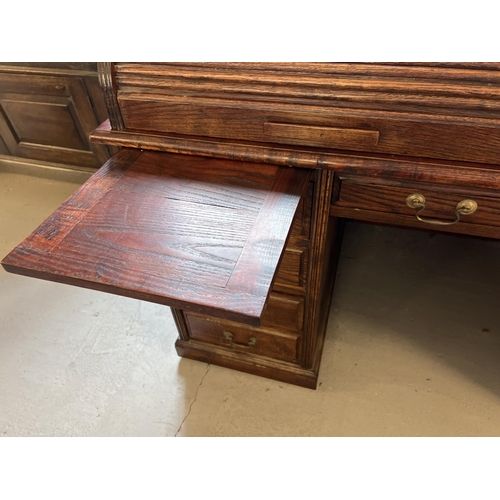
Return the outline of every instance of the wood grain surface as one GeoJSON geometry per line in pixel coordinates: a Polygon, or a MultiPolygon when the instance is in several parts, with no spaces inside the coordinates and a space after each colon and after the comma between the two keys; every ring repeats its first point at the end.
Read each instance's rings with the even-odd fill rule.
{"type": "Polygon", "coordinates": [[[107,68],[107,81],[112,82],[114,101],[110,106],[110,116],[119,115],[122,126],[112,126],[116,130],[123,129],[136,133],[170,133],[211,138],[311,146],[333,149],[499,164],[500,160],[500,75],[498,63],[457,63],[451,64],[421,63],[413,65],[400,63],[161,63],[114,63],[107,68]],[[276,134],[265,133],[266,123],[279,123],[288,128],[276,134]],[[321,136],[319,128],[344,129],[343,135],[331,132],[321,136]],[[370,136],[353,135],[349,130],[358,130],[379,138],[367,140],[370,136]]]}
{"type": "Polygon", "coordinates": [[[26,240],[1,262],[7,271],[124,295],[253,324],[259,323],[290,229],[294,215],[308,181],[309,171],[264,165],[124,149],[105,165],[26,240]]]}
{"type": "Polygon", "coordinates": [[[274,142],[303,145],[320,146],[329,149],[371,151],[375,153],[390,153],[410,156],[498,163],[500,155],[500,119],[482,118],[471,119],[461,116],[441,116],[424,113],[408,113],[358,109],[330,108],[313,103],[299,104],[259,102],[234,99],[230,101],[211,97],[186,97],[135,93],[118,96],[126,130],[171,133],[272,143],[274,138],[265,132],[265,124],[271,122],[289,126],[288,136],[275,137],[274,142]],[[312,137],[312,127],[359,129],[361,133],[377,135],[377,141],[352,140],[349,136],[343,141],[328,141],[325,137],[322,142],[312,137]],[[297,126],[292,134],[292,125],[297,126]]]}
{"type": "Polygon", "coordinates": [[[112,130],[108,119],[100,125],[91,135],[91,140],[98,143],[131,148],[138,148],[200,156],[223,158],[242,161],[259,162],[296,167],[330,169],[340,172],[361,173],[368,170],[381,174],[385,172],[394,173],[403,177],[424,178],[430,182],[440,182],[446,177],[450,183],[466,185],[470,182],[481,182],[483,186],[499,187],[500,160],[495,163],[482,163],[462,160],[456,161],[421,157],[417,158],[398,155],[363,152],[350,152],[293,145],[283,145],[193,136],[181,136],[177,134],[143,133],[112,130]]]}

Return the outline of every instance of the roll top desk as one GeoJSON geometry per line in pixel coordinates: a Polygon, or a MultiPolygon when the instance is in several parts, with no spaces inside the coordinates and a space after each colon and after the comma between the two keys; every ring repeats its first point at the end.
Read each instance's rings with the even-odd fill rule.
{"type": "Polygon", "coordinates": [[[337,63],[101,63],[99,75],[110,118],[90,135],[93,142],[122,149],[1,263],[7,271],[155,302],[171,307],[179,333],[176,347],[178,355],[310,388],[316,387],[344,218],[500,239],[500,63],[341,64],[337,63]]]}

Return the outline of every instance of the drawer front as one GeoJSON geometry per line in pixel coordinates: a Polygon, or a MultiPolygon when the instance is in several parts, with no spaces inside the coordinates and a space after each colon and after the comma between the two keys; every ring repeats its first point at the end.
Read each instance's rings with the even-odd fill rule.
{"type": "Polygon", "coordinates": [[[277,271],[273,289],[274,291],[296,294],[304,294],[306,290],[309,250],[311,231],[311,222],[313,198],[314,186],[314,181],[310,181],[308,188],[297,209],[297,212],[293,222],[287,246],[277,271]]]}
{"type": "Polygon", "coordinates": [[[478,189],[455,188],[444,186],[427,186],[416,183],[409,183],[403,186],[382,184],[381,179],[357,178],[341,179],[338,197],[333,203],[332,215],[398,224],[402,223],[424,228],[432,228],[488,236],[494,236],[489,230],[481,228],[500,228],[500,198],[496,198],[478,195],[478,189]],[[473,213],[457,212],[458,205],[466,200],[472,201],[478,206],[473,213]]]}
{"type": "Polygon", "coordinates": [[[196,340],[229,348],[235,351],[264,356],[283,361],[292,362],[297,360],[300,336],[275,332],[267,332],[262,330],[244,326],[240,324],[209,319],[190,314],[185,314],[190,338],[196,340]]]}
{"type": "Polygon", "coordinates": [[[305,300],[303,297],[285,294],[271,292],[262,316],[261,327],[276,328],[282,331],[287,331],[295,333],[301,333],[303,329],[304,317],[304,304],[305,300]]]}
{"type": "Polygon", "coordinates": [[[274,288],[283,287],[291,291],[304,292],[306,287],[307,268],[308,260],[308,248],[287,248],[277,272],[274,288]]]}
{"type": "Polygon", "coordinates": [[[472,123],[459,118],[441,117],[429,117],[425,115],[350,109],[309,105],[295,106],[284,104],[202,98],[133,93],[118,95],[126,130],[183,134],[189,135],[314,147],[338,150],[347,150],[492,163],[499,163],[500,151],[500,124],[495,121],[472,123]]]}
{"type": "Polygon", "coordinates": [[[289,241],[288,242],[288,246],[299,247],[303,246],[304,242],[309,241],[311,234],[312,207],[313,203],[314,182],[310,181],[306,192],[300,202],[291,228],[289,241]]]}

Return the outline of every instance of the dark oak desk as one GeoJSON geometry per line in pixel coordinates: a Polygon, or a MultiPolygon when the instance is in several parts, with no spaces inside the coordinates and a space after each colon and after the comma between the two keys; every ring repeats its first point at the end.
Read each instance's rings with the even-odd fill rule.
{"type": "Polygon", "coordinates": [[[98,68],[110,118],[90,135],[94,143],[123,148],[59,209],[1,262],[7,271],[171,305],[179,332],[176,351],[183,356],[312,388],[316,386],[344,218],[408,227],[500,238],[500,63],[429,64],[247,63],[152,64],[104,63],[98,68]]]}

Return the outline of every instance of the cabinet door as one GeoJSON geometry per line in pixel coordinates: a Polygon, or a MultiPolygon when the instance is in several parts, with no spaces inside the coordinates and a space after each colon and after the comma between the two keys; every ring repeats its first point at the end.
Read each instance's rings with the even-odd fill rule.
{"type": "Polygon", "coordinates": [[[159,303],[186,310],[258,325],[301,198],[307,186],[310,171],[279,166],[128,149],[124,149],[109,161],[33,233],[3,260],[2,265],[9,272],[95,289],[159,303]]]}
{"type": "Polygon", "coordinates": [[[97,168],[110,158],[106,146],[91,144],[88,139],[89,134],[105,116],[103,99],[99,89],[96,76],[91,77],[92,73],[79,71],[84,76],[71,76],[63,74],[54,76],[26,73],[16,73],[11,69],[0,71],[0,154],[7,154],[28,159],[93,168],[97,168]]]}

